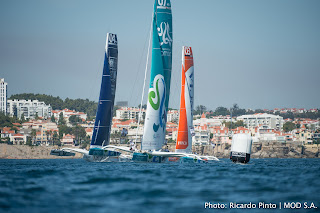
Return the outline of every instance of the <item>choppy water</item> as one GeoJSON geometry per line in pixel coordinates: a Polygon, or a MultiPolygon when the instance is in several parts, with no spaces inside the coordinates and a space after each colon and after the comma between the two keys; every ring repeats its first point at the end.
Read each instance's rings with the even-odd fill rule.
{"type": "Polygon", "coordinates": [[[60,160],[0,160],[0,212],[185,212],[235,212],[246,211],[229,208],[230,202],[245,203],[252,203],[257,205],[257,209],[253,209],[249,212],[288,212],[292,209],[279,209],[279,203],[293,201],[302,203],[302,208],[297,212],[320,212],[320,159],[252,159],[248,165],[234,164],[227,159],[213,164],[164,164],[110,163],[90,163],[81,159],[73,160],[58,159],[60,160]],[[205,202],[211,202],[211,204],[226,204],[227,209],[204,209],[205,202]],[[259,202],[278,204],[277,209],[258,209],[259,202]],[[319,209],[304,209],[303,202],[314,203],[319,209]]]}

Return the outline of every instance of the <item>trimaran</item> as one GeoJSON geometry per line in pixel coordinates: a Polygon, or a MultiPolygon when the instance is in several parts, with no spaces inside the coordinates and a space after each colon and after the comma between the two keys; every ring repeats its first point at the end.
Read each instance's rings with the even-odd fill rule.
{"type": "MultiPolygon", "coordinates": [[[[64,148],[60,150],[52,150],[51,153],[53,155],[69,155],[68,151],[69,152],[77,152],[83,154],[83,158],[88,161],[101,162],[106,161],[110,162],[115,161],[130,161],[132,157],[130,155],[126,155],[122,154],[111,147],[108,147],[110,139],[110,133],[112,122],[114,102],[116,89],[116,85],[118,58],[118,43],[116,34],[108,33],[106,38],[105,55],[101,86],[99,99],[94,128],[93,134],[89,151],[84,149],[70,148],[64,148]]],[[[125,151],[130,149],[127,147],[118,147],[125,151]]]]}
{"type": "Polygon", "coordinates": [[[207,158],[192,154],[192,136],[191,131],[193,131],[193,93],[194,95],[193,82],[194,77],[193,56],[191,47],[183,47],[182,54],[182,81],[180,111],[178,137],[176,145],[176,152],[165,152],[161,150],[165,140],[165,135],[170,89],[172,62],[172,45],[173,41],[172,30],[172,17],[170,0],[155,0],[152,24],[152,56],[150,80],[146,115],[144,128],[144,132],[141,144],[141,150],[138,152],[134,152],[132,160],[136,162],[156,162],[158,163],[171,161],[190,162],[207,162],[207,160],[219,160],[215,157],[207,158]]]}
{"type": "Polygon", "coordinates": [[[152,56],[150,82],[146,115],[144,128],[144,132],[141,144],[141,150],[137,151],[128,147],[109,145],[112,116],[116,86],[117,66],[118,51],[117,46],[117,38],[115,34],[108,33],[107,37],[105,59],[98,107],[92,139],[89,151],[83,149],[67,148],[60,150],[56,150],[59,155],[61,151],[78,152],[84,154],[84,159],[91,161],[130,161],[131,159],[135,162],[157,162],[157,163],[178,161],[183,162],[205,162],[219,160],[212,156],[200,156],[192,153],[193,117],[194,76],[193,55],[191,47],[182,47],[182,79],[180,109],[178,132],[178,136],[176,144],[176,152],[160,151],[165,141],[165,136],[168,106],[169,100],[172,64],[172,22],[171,5],[170,0],[155,0],[152,24],[152,56]],[[121,154],[120,151],[131,153],[130,155],[121,154]]]}

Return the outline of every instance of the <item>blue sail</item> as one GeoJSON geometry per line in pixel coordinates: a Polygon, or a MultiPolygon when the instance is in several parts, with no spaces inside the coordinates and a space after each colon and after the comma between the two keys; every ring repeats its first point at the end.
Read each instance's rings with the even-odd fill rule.
{"type": "Polygon", "coordinates": [[[99,148],[108,145],[110,140],[110,133],[112,122],[114,102],[116,89],[117,68],[118,58],[118,53],[117,38],[116,34],[107,33],[105,56],[103,72],[98,106],[93,134],[90,148],[99,148]]]}
{"type": "Polygon", "coordinates": [[[166,122],[169,99],[172,64],[172,22],[171,5],[170,0],[155,0],[154,9],[152,33],[153,33],[152,40],[152,58],[151,65],[150,84],[149,88],[147,108],[142,145],[142,150],[157,150],[161,148],[164,142],[165,138],[166,122]]]}

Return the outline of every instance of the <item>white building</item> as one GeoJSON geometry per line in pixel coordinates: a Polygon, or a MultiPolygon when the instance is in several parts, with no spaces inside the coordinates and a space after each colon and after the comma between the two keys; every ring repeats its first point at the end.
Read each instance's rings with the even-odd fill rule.
{"type": "Polygon", "coordinates": [[[16,116],[20,119],[23,113],[24,117],[25,118],[34,118],[38,113],[38,117],[41,117],[46,118],[51,117],[52,111],[51,113],[52,109],[51,106],[37,100],[23,100],[16,99],[12,100],[8,100],[7,102],[7,106],[8,112],[11,116],[16,116]]]}
{"type": "MultiPolygon", "coordinates": [[[[230,115],[225,116],[221,116],[222,115],[218,116],[214,116],[210,118],[206,118],[205,121],[205,123],[209,126],[207,127],[221,126],[225,122],[230,122],[231,120],[231,119],[230,115]]],[[[200,125],[201,121],[202,119],[203,121],[203,118],[195,119],[196,117],[194,116],[195,121],[194,119],[193,124],[196,125],[200,125]]]]}
{"type": "MultiPolygon", "coordinates": [[[[139,108],[123,107],[119,108],[121,109],[116,110],[116,119],[138,119],[139,113],[139,108]]],[[[141,109],[140,121],[141,119],[142,121],[145,116],[146,109],[145,111],[145,109],[141,109]]]]}
{"type": "Polygon", "coordinates": [[[192,139],[192,144],[195,145],[209,145],[210,139],[210,132],[207,125],[207,119],[203,113],[200,119],[200,124],[194,124],[194,129],[195,135],[192,139]]]}
{"type": "Polygon", "coordinates": [[[178,110],[168,110],[167,115],[167,122],[178,122],[179,118],[179,114],[178,110]]]}
{"type": "Polygon", "coordinates": [[[255,113],[257,114],[249,115],[244,115],[237,117],[237,120],[242,120],[243,122],[247,127],[247,128],[251,128],[262,125],[267,125],[269,128],[274,129],[280,130],[284,127],[283,126],[284,121],[282,116],[277,115],[262,113],[255,113]]]}
{"type": "Polygon", "coordinates": [[[86,114],[83,112],[78,112],[74,110],[64,109],[62,110],[52,110],[52,115],[53,113],[54,117],[56,120],[57,122],[59,119],[60,113],[62,113],[64,118],[65,118],[68,123],[69,123],[69,120],[70,116],[74,115],[79,117],[80,119],[85,120],[87,119],[87,114],[86,114]]]}
{"type": "Polygon", "coordinates": [[[2,112],[6,114],[7,112],[7,84],[4,80],[4,78],[0,78],[0,112],[2,112]]]}

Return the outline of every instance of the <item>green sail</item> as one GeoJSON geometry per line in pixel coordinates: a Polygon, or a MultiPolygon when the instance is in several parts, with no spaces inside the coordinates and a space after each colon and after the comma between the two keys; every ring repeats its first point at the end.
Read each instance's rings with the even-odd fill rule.
{"type": "Polygon", "coordinates": [[[171,5],[170,0],[155,0],[153,20],[152,54],[151,66],[150,83],[148,95],[148,99],[143,138],[142,143],[142,150],[157,150],[161,148],[165,138],[166,122],[169,99],[172,64],[172,22],[171,5]]]}

